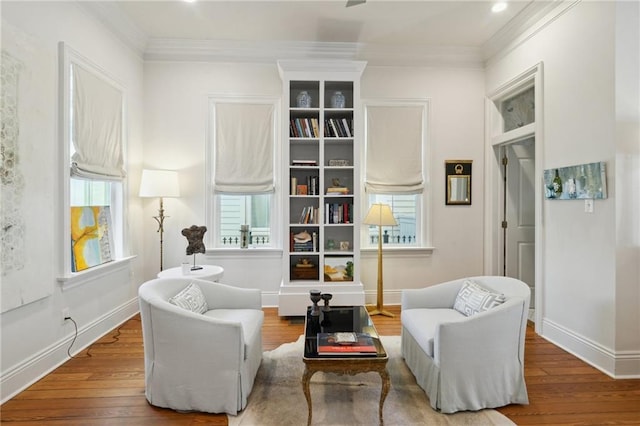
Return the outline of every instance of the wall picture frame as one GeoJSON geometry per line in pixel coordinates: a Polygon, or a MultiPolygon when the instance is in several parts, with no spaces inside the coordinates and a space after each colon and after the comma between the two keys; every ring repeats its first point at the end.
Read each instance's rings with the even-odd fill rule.
{"type": "Polygon", "coordinates": [[[471,205],[472,201],[471,195],[472,193],[472,160],[445,160],[445,205],[471,205]]]}

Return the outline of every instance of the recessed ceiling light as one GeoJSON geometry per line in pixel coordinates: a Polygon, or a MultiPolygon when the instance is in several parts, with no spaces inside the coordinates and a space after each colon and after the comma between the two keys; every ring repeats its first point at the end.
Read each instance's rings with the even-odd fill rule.
{"type": "Polygon", "coordinates": [[[497,13],[504,11],[507,7],[507,3],[505,2],[496,2],[492,7],[492,12],[497,13]]]}
{"type": "Polygon", "coordinates": [[[189,3],[193,3],[197,1],[198,0],[182,0],[185,2],[189,3]]]}

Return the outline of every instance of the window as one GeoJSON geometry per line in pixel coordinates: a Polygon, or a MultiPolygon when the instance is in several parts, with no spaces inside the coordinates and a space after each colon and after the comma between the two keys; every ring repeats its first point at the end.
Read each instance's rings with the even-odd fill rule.
{"type": "Polygon", "coordinates": [[[124,99],[123,90],[97,66],[91,63],[61,42],[60,47],[63,75],[61,92],[62,96],[61,121],[62,134],[61,142],[65,160],[62,165],[64,188],[62,245],[63,253],[62,277],[70,277],[72,272],[84,272],[95,266],[122,258],[124,254],[124,184],[124,99]]]}
{"type": "Polygon", "coordinates": [[[227,195],[221,194],[217,196],[217,200],[220,207],[219,213],[219,236],[215,245],[217,247],[240,247],[240,232],[241,226],[246,224],[250,226],[251,238],[249,244],[254,247],[267,247],[271,245],[271,194],[255,195],[227,195]]]}
{"type": "Polygon", "coordinates": [[[270,98],[232,98],[217,99],[211,98],[210,103],[210,118],[209,163],[208,167],[211,185],[207,204],[213,214],[207,214],[207,224],[213,231],[209,237],[208,245],[214,248],[241,248],[241,226],[248,225],[250,233],[249,246],[255,248],[267,248],[277,246],[277,225],[276,180],[274,170],[277,170],[276,139],[278,101],[270,98]]]}
{"type": "MultiPolygon", "coordinates": [[[[419,225],[420,211],[420,197],[415,194],[369,194],[367,209],[374,203],[380,203],[389,205],[398,224],[397,226],[382,226],[383,240],[383,244],[400,247],[407,246],[417,246],[420,233],[419,225]]],[[[379,231],[377,226],[373,225],[368,227],[367,240],[368,245],[377,247],[379,231]]]]}
{"type": "MultiPolygon", "coordinates": [[[[383,245],[399,247],[427,247],[430,243],[427,222],[428,192],[423,190],[427,172],[426,161],[427,157],[426,128],[427,102],[397,101],[365,101],[365,191],[367,195],[364,207],[366,213],[373,203],[389,204],[398,225],[382,228],[383,245]]],[[[378,226],[369,226],[363,236],[362,247],[376,247],[378,243],[378,226]]]]}

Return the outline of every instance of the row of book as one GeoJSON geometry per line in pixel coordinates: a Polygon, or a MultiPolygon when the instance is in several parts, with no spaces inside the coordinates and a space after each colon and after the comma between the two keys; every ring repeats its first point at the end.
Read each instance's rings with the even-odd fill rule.
{"type": "Polygon", "coordinates": [[[290,195],[319,195],[319,176],[308,176],[304,179],[304,183],[295,177],[291,177],[290,195]]]}
{"type": "Polygon", "coordinates": [[[353,223],[353,206],[348,203],[326,203],[325,206],[325,224],[346,224],[353,223]]]}
{"type": "Polygon", "coordinates": [[[345,137],[350,138],[354,136],[353,127],[353,120],[345,118],[340,119],[336,118],[325,119],[325,137],[345,137]]]}
{"type": "Polygon", "coordinates": [[[313,206],[308,206],[303,208],[298,223],[303,224],[319,224],[319,215],[318,208],[313,206]]]}
{"type": "MultiPolygon", "coordinates": [[[[320,131],[317,118],[313,117],[314,118],[294,118],[290,120],[290,137],[299,138],[320,138],[320,131]]],[[[339,137],[350,138],[354,136],[353,127],[353,120],[346,118],[330,118],[324,120],[324,135],[327,137],[339,137]]]]}
{"type": "Polygon", "coordinates": [[[290,120],[290,137],[303,138],[318,138],[320,135],[319,128],[318,119],[314,117],[315,118],[295,118],[290,120]]]}
{"type": "Polygon", "coordinates": [[[373,338],[368,333],[342,332],[337,332],[333,333],[317,333],[317,353],[322,356],[351,355],[351,356],[376,355],[377,351],[373,338]]]}

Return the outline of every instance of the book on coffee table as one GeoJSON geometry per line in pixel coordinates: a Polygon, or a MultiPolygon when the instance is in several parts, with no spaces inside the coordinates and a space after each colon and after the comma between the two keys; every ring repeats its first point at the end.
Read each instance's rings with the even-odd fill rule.
{"type": "Polygon", "coordinates": [[[317,349],[318,355],[377,355],[377,350],[373,338],[368,334],[364,333],[342,332],[334,333],[318,333],[317,338],[317,349]]]}

